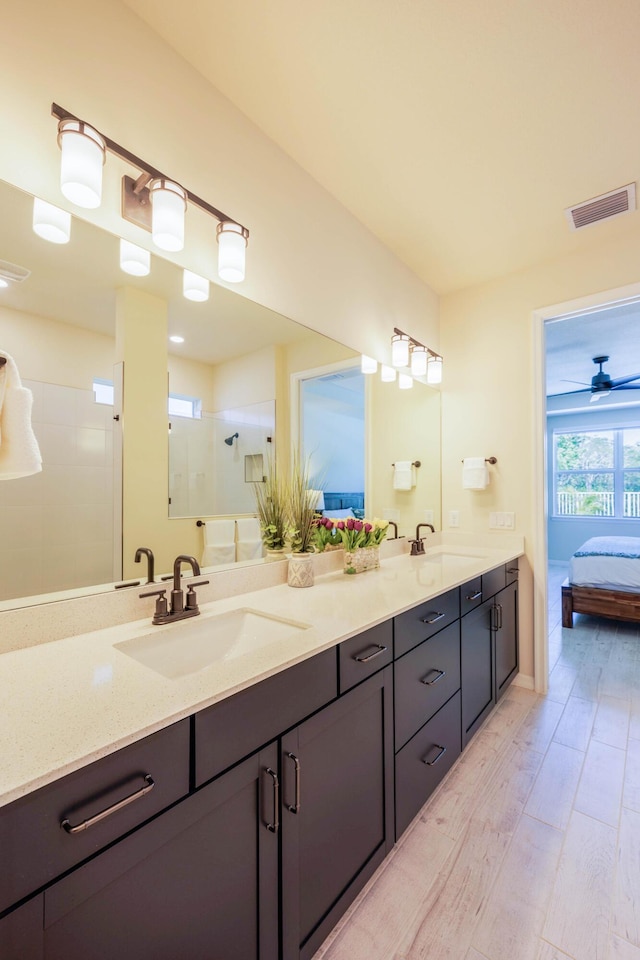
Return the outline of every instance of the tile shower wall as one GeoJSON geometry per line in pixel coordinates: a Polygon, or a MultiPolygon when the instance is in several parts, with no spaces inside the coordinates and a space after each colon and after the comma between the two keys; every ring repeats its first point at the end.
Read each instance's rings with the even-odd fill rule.
{"type": "Polygon", "coordinates": [[[4,482],[0,491],[0,600],[113,581],[113,407],[95,403],[93,391],[24,380],[34,395],[32,422],[43,459],[42,473],[4,482]]]}

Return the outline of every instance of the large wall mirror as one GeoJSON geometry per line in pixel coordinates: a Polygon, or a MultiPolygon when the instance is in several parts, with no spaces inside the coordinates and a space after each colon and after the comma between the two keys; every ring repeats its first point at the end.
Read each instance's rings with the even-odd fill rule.
{"type": "MultiPolygon", "coordinates": [[[[270,455],[286,458],[291,444],[299,441],[292,412],[303,380],[327,369],[352,368],[359,360],[352,350],[213,283],[207,303],[192,303],[182,296],[182,270],[153,254],[149,277],[129,277],[119,269],[119,238],[74,217],[70,243],[58,246],[38,238],[32,230],[33,198],[0,181],[0,260],[27,268],[29,276],[0,290],[0,349],[15,358],[22,380],[34,394],[33,424],[43,458],[43,473],[0,483],[0,603],[2,607],[111,588],[114,581],[144,579],[146,571],[132,561],[137,546],[149,546],[157,556],[156,572],[168,571],[177,553],[203,554],[203,535],[195,520],[253,513],[253,487],[270,455]],[[178,412],[167,415],[168,394],[174,398],[178,412]],[[171,343],[169,336],[182,336],[183,343],[171,343]],[[123,376],[124,398],[118,393],[123,376]]],[[[440,394],[422,384],[400,394],[395,385],[381,384],[367,381],[365,491],[367,512],[399,518],[400,532],[409,536],[427,512],[440,519],[440,394]],[[397,459],[422,460],[416,487],[411,493],[394,491],[391,463],[397,459]]],[[[343,455],[345,439],[336,445],[336,458],[343,455]]]]}

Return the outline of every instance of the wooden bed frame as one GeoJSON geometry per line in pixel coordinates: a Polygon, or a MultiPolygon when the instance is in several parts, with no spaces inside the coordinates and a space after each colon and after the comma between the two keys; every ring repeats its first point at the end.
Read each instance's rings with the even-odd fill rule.
{"type": "Polygon", "coordinates": [[[640,593],[636,593],[599,588],[571,585],[566,579],[561,587],[562,599],[562,626],[566,628],[573,628],[573,613],[580,613],[619,620],[634,621],[640,621],[640,593]]]}

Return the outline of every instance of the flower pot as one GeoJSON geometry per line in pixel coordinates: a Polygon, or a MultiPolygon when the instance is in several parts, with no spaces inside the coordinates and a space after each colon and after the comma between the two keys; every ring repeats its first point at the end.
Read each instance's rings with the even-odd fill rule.
{"type": "Polygon", "coordinates": [[[359,548],[352,551],[345,549],[344,558],[344,574],[354,574],[364,572],[368,570],[379,568],[380,564],[379,552],[379,545],[359,548]]]}
{"type": "Polygon", "coordinates": [[[294,587],[309,587],[314,585],[313,554],[301,552],[299,553],[294,553],[290,556],[288,566],[288,585],[294,587]]]}
{"type": "Polygon", "coordinates": [[[265,548],[265,559],[268,561],[277,560],[281,560],[286,558],[286,552],[284,547],[277,549],[273,549],[265,548]]]}

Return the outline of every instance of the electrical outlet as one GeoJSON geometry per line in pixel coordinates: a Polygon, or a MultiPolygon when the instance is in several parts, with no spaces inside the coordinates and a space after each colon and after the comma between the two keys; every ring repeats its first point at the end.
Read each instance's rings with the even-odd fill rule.
{"type": "Polygon", "coordinates": [[[434,523],[434,511],[430,509],[423,511],[423,521],[427,523],[434,523]]]}
{"type": "Polygon", "coordinates": [[[459,527],[459,510],[450,510],[449,513],[449,524],[448,522],[449,527],[459,527]]]}
{"type": "Polygon", "coordinates": [[[511,530],[515,529],[515,514],[512,512],[505,512],[504,515],[504,528],[511,530]]]}

